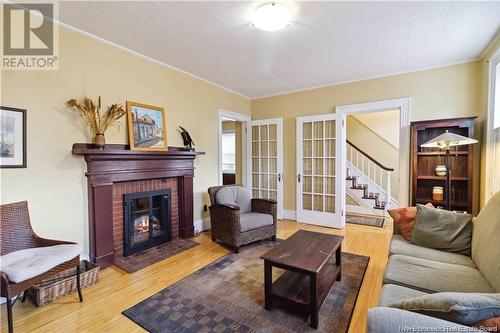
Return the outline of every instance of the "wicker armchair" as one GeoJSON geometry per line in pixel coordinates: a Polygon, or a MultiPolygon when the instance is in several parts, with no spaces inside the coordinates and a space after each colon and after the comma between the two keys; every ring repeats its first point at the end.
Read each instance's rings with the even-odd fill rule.
{"type": "Polygon", "coordinates": [[[1,240],[0,249],[2,268],[0,275],[1,296],[6,298],[8,319],[8,325],[9,333],[13,333],[13,321],[12,308],[17,298],[13,302],[13,298],[23,293],[23,302],[26,294],[25,291],[38,283],[51,277],[51,275],[73,268],[76,272],[78,296],[81,303],[83,300],[80,284],[80,261],[79,254],[73,257],[74,252],[79,253],[79,248],[76,243],[42,238],[36,235],[32,228],[30,221],[27,201],[15,203],[0,205],[1,240]],[[44,259],[44,264],[51,263],[59,263],[52,267],[34,276],[32,276],[36,271],[35,261],[36,251],[41,249],[44,253],[39,253],[39,257],[44,259]],[[23,262],[18,260],[27,259],[26,268],[19,271],[20,275],[16,278],[10,277],[4,270],[7,270],[9,260],[21,267],[23,262]],[[61,263],[62,258],[69,257],[73,258],[61,263]],[[47,251],[54,253],[52,259],[47,251]],[[21,276],[28,278],[18,281],[21,276]],[[57,245],[73,245],[71,246],[62,246],[57,247],[57,245]],[[14,254],[16,258],[11,255],[8,254],[14,254]],[[58,255],[56,259],[54,255],[58,255]]]}
{"type": "Polygon", "coordinates": [[[274,241],[276,238],[276,216],[277,204],[275,200],[269,199],[250,199],[250,194],[241,186],[235,185],[209,187],[208,191],[211,201],[210,212],[212,241],[219,240],[226,244],[231,246],[234,252],[238,254],[240,246],[256,241],[270,238],[274,241]],[[218,193],[224,188],[223,192],[234,191],[236,197],[238,193],[244,198],[231,198],[231,194],[224,199],[226,200],[220,200],[222,192],[218,193]],[[236,205],[239,199],[240,205],[236,205]]]}

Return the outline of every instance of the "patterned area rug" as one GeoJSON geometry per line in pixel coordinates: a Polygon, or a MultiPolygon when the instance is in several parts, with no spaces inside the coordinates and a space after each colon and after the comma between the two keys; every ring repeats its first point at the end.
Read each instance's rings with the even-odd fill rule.
{"type": "Polygon", "coordinates": [[[133,273],[141,269],[170,257],[200,244],[188,239],[174,239],[171,241],[154,247],[134,254],[130,256],[116,260],[114,264],[129,273],[133,273]]]}
{"type": "Polygon", "coordinates": [[[349,214],[346,214],[346,222],[349,223],[362,225],[378,227],[383,227],[384,225],[385,219],[383,218],[358,215],[351,214],[347,213],[349,214]]]}
{"type": "MultiPolygon", "coordinates": [[[[263,262],[259,257],[279,242],[264,241],[246,247],[242,247],[239,254],[229,254],[167,288],[124,311],[123,314],[150,332],[202,333],[285,332],[313,332],[309,320],[274,303],[272,311],[264,310],[263,262]]],[[[370,258],[343,252],[342,257],[342,280],[335,283],[321,307],[317,332],[347,332],[358,294],[370,258]]],[[[283,271],[273,268],[273,279],[277,278],[283,271]]]]}

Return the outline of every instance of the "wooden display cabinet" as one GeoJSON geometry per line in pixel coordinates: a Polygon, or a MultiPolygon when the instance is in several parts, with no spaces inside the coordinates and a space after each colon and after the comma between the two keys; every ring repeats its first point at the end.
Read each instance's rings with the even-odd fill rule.
{"type": "MultiPolygon", "coordinates": [[[[446,176],[437,176],[435,170],[436,165],[445,165],[445,151],[434,148],[426,148],[420,147],[420,145],[447,131],[471,138],[474,138],[474,121],[476,117],[469,117],[467,118],[460,118],[412,122],[411,127],[412,163],[412,183],[411,200],[413,205],[431,203],[435,206],[445,206],[445,200],[441,200],[437,201],[432,199],[432,188],[435,186],[442,186],[446,192],[446,176]]],[[[451,160],[451,210],[466,211],[472,214],[473,192],[473,179],[474,145],[455,146],[450,150],[451,160]]]]}

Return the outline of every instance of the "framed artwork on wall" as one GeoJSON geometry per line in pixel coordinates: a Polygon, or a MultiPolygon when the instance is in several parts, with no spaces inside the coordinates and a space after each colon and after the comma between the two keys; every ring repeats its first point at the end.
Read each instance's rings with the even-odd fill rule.
{"type": "Polygon", "coordinates": [[[22,109],[0,106],[0,168],[27,168],[26,155],[26,110],[22,109]]]}
{"type": "Polygon", "coordinates": [[[165,112],[164,108],[144,104],[128,101],[126,103],[130,146],[131,150],[168,151],[166,133],[166,129],[165,112]]]}

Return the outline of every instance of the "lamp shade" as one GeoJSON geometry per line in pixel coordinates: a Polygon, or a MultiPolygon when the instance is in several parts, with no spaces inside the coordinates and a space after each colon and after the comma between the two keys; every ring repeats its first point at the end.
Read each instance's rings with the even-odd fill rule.
{"type": "Polygon", "coordinates": [[[455,133],[451,133],[447,130],[446,132],[432,139],[421,145],[421,147],[428,148],[436,148],[447,149],[452,146],[466,145],[473,144],[477,143],[478,141],[474,139],[456,134],[455,133]]]}

